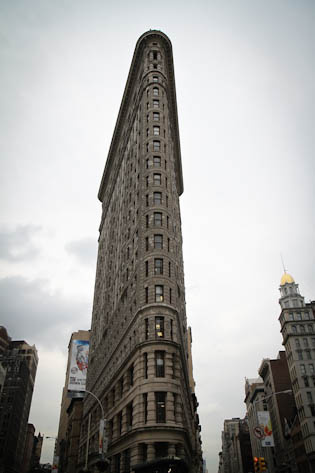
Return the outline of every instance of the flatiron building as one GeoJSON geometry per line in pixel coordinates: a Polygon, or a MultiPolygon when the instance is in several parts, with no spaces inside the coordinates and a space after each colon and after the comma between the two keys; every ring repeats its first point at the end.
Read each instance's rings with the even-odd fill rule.
{"type": "MultiPolygon", "coordinates": [[[[181,223],[179,197],[183,191],[183,183],[172,47],[170,40],[160,31],[150,30],[142,35],[137,42],[98,194],[102,207],[91,332],[87,389],[101,401],[107,422],[108,450],[106,455],[110,464],[109,469],[112,473],[133,472],[201,472],[202,468],[200,430],[192,371],[190,343],[191,337],[186,318],[181,223]]],[[[86,395],[81,430],[79,461],[78,468],[91,467],[98,459],[98,431],[101,412],[98,402],[92,395],[86,395]]]]}

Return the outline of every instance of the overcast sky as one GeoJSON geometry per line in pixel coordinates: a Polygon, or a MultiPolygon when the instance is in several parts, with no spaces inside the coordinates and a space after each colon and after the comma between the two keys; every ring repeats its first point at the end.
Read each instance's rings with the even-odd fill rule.
{"type": "MultiPolygon", "coordinates": [[[[84,0],[2,0],[0,7],[0,155],[1,159],[0,282],[1,323],[13,339],[24,339],[38,348],[39,364],[30,418],[37,430],[50,437],[57,434],[62,387],[64,383],[68,341],[72,331],[90,328],[101,205],[96,198],[137,38],[148,29],[160,29],[168,35],[173,45],[185,192],[181,198],[188,324],[192,326],[194,366],[204,453],[210,473],[216,473],[224,418],[245,416],[244,377],[256,377],[262,358],[274,358],[282,347],[279,321],[278,289],[282,272],[281,253],[288,271],[297,281],[306,300],[315,299],[314,250],[315,235],[314,194],[315,169],[314,146],[315,75],[314,70],[315,24],[315,4],[313,0],[230,0],[137,2],[84,0]]],[[[45,440],[42,461],[52,461],[53,440],[45,440]]]]}

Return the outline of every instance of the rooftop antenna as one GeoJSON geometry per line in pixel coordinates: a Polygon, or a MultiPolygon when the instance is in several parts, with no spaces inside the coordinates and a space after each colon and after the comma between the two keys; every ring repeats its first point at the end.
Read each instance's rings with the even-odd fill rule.
{"type": "Polygon", "coordinates": [[[286,268],[285,267],[283,258],[281,252],[280,255],[281,259],[284,272],[285,274],[286,272],[286,268]]]}

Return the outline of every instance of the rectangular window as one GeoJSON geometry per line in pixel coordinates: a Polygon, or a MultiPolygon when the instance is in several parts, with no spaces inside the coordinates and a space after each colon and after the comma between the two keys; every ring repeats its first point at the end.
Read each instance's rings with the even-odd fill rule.
{"type": "Polygon", "coordinates": [[[159,100],[158,99],[154,99],[153,102],[153,108],[159,108],[159,100]]]}
{"type": "Polygon", "coordinates": [[[156,377],[164,377],[165,375],[165,355],[164,351],[156,351],[155,354],[155,368],[156,374],[155,372],[156,377]]]}
{"type": "Polygon", "coordinates": [[[307,392],[306,395],[307,393],[307,399],[309,403],[313,403],[312,394],[311,392],[307,392]]]}
{"type": "Polygon", "coordinates": [[[305,365],[303,364],[300,365],[301,373],[302,375],[306,374],[305,365]]]}
{"type": "Polygon", "coordinates": [[[148,340],[149,336],[149,322],[147,317],[145,320],[145,339],[148,340]]]}
{"type": "Polygon", "coordinates": [[[159,156],[153,156],[153,166],[156,167],[161,167],[161,157],[159,156]]]}
{"type": "Polygon", "coordinates": [[[149,249],[149,239],[147,236],[145,239],[145,243],[146,251],[150,250],[149,249]]]}
{"type": "Polygon", "coordinates": [[[153,90],[153,96],[159,96],[159,89],[156,87],[154,87],[153,90]]]}
{"type": "Polygon", "coordinates": [[[163,273],[163,259],[161,258],[155,258],[154,261],[154,271],[155,275],[162,275],[163,273]]]}
{"type": "Polygon", "coordinates": [[[122,431],[122,412],[121,412],[119,413],[118,414],[118,423],[117,421],[118,427],[118,431],[120,435],[122,431]]]}
{"type": "Polygon", "coordinates": [[[153,181],[154,185],[161,185],[161,174],[155,173],[153,175],[153,181]]]}
{"type": "Polygon", "coordinates": [[[148,422],[147,421],[148,413],[148,404],[147,399],[148,397],[147,393],[144,393],[143,396],[143,400],[144,416],[144,423],[148,422]]]}
{"type": "Polygon", "coordinates": [[[153,200],[154,204],[159,205],[161,205],[162,201],[162,193],[160,192],[154,192],[153,195],[153,200]]]}
{"type": "Polygon", "coordinates": [[[159,112],[153,112],[153,121],[159,121],[160,117],[159,112]]]}
{"type": "Polygon", "coordinates": [[[173,340],[173,321],[171,318],[170,323],[170,332],[171,340],[173,340]]]}
{"type": "Polygon", "coordinates": [[[155,317],[155,326],[156,338],[164,338],[164,317],[155,317]]]}
{"type": "Polygon", "coordinates": [[[172,304],[172,288],[169,288],[169,303],[172,304]]]}
{"type": "Polygon", "coordinates": [[[147,305],[148,301],[148,287],[145,287],[145,302],[147,305]]]}
{"type": "Polygon", "coordinates": [[[149,204],[149,196],[150,195],[146,194],[146,205],[148,208],[149,204]]]}
{"type": "Polygon", "coordinates": [[[158,82],[158,76],[153,76],[153,82],[158,82]]]}
{"type": "Polygon", "coordinates": [[[170,250],[170,238],[169,237],[167,243],[168,253],[170,250]]]}
{"type": "Polygon", "coordinates": [[[146,228],[149,228],[149,215],[146,215],[146,228]]]}
{"type": "Polygon", "coordinates": [[[154,212],[154,226],[162,226],[162,213],[160,212],[154,212]]]}
{"type": "Polygon", "coordinates": [[[153,135],[158,136],[160,135],[160,127],[158,126],[154,126],[153,129],[153,135]]]}
{"type": "Polygon", "coordinates": [[[307,365],[309,366],[310,375],[311,374],[315,373],[314,372],[314,365],[312,364],[307,365]]]}
{"type": "Polygon", "coordinates": [[[157,249],[163,249],[163,236],[161,235],[154,235],[154,248],[157,249]]]}
{"type": "Polygon", "coordinates": [[[313,331],[313,325],[309,324],[308,326],[307,324],[308,332],[312,333],[313,331]]]}
{"type": "Polygon", "coordinates": [[[164,423],[166,420],[166,412],[165,405],[166,393],[164,392],[156,392],[155,394],[156,408],[156,422],[159,423],[164,423]]]}
{"type": "Polygon", "coordinates": [[[298,338],[295,339],[296,348],[300,348],[300,342],[298,338]]]}
{"type": "Polygon", "coordinates": [[[132,364],[128,370],[128,375],[129,385],[130,387],[133,386],[134,382],[134,367],[132,364]]]}
{"type": "Polygon", "coordinates": [[[144,378],[147,379],[148,377],[148,357],[147,353],[144,353],[143,355],[144,371],[144,378]]]}
{"type": "Polygon", "coordinates": [[[156,285],[155,288],[155,302],[163,302],[164,300],[164,286],[160,285],[156,285]]]}
{"type": "Polygon", "coordinates": [[[169,262],[168,265],[168,269],[169,277],[171,277],[171,262],[169,262]]]}
{"type": "Polygon", "coordinates": [[[145,263],[145,276],[148,277],[149,269],[149,263],[147,260],[145,263]]]}
{"type": "Polygon", "coordinates": [[[131,402],[130,404],[128,404],[126,409],[127,419],[127,430],[130,430],[132,426],[133,420],[133,406],[131,402]]]}
{"type": "Polygon", "coordinates": [[[153,143],[153,150],[156,151],[160,151],[160,141],[156,140],[154,140],[153,143]]]}

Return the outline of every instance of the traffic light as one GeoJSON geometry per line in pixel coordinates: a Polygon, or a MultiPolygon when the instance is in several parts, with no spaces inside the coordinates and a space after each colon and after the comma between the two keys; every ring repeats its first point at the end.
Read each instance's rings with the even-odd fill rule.
{"type": "Polygon", "coordinates": [[[254,465],[254,469],[255,473],[257,472],[258,473],[260,472],[260,468],[259,459],[258,457],[254,457],[253,460],[254,465]]]}
{"type": "Polygon", "coordinates": [[[259,460],[259,464],[260,470],[258,471],[262,472],[266,471],[267,467],[267,463],[264,457],[260,457],[259,460]]]}

